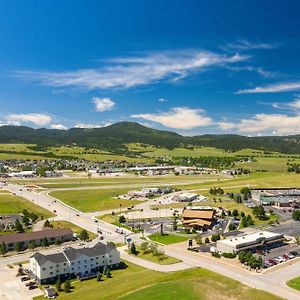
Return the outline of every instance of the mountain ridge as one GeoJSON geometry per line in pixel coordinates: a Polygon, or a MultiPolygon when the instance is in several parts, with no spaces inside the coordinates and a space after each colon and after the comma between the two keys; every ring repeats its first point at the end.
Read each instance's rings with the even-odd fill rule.
{"type": "Polygon", "coordinates": [[[134,122],[119,122],[108,126],[99,128],[71,128],[67,130],[63,130],[42,128],[35,129],[30,127],[24,126],[5,125],[0,127],[0,143],[6,144],[11,143],[18,143],[35,144],[41,147],[70,145],[75,144],[82,147],[105,149],[117,153],[127,152],[125,144],[132,143],[140,143],[171,149],[178,147],[193,146],[202,146],[213,147],[230,151],[237,151],[247,148],[266,151],[273,151],[292,154],[300,153],[300,135],[248,137],[236,134],[207,134],[192,136],[184,136],[174,132],[149,128],[141,124],[134,122]]]}

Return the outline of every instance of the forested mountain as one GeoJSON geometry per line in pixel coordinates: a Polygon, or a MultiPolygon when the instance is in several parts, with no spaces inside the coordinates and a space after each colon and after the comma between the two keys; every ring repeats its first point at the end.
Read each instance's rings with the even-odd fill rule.
{"type": "Polygon", "coordinates": [[[125,144],[132,143],[142,143],[170,149],[192,145],[197,146],[208,146],[231,151],[235,151],[247,148],[269,151],[276,151],[284,153],[300,153],[300,135],[286,136],[244,137],[246,136],[223,134],[219,135],[209,134],[191,137],[183,136],[173,132],[157,130],[148,128],[140,124],[132,122],[120,122],[107,127],[90,129],[78,128],[73,128],[68,130],[40,129],[35,129],[23,126],[4,126],[0,127],[0,143],[20,143],[37,144],[39,148],[51,146],[68,145],[75,144],[79,146],[93,148],[99,148],[118,153],[126,152],[125,144]]]}

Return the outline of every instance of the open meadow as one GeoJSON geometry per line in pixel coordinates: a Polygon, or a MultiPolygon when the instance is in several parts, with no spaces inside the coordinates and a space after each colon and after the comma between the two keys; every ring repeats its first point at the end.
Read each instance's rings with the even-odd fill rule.
{"type": "Polygon", "coordinates": [[[45,219],[54,216],[54,214],[44,209],[21,197],[20,196],[3,194],[1,192],[0,197],[0,214],[9,214],[22,212],[25,209],[29,211],[29,212],[33,212],[40,216],[41,216],[45,219]]]}
{"type": "MultiPolygon", "coordinates": [[[[103,300],[120,299],[125,300],[129,299],[133,300],[144,299],[165,299],[169,300],[204,299],[208,300],[213,299],[260,300],[279,300],[280,298],[274,295],[255,289],[246,286],[236,281],[204,269],[194,269],[185,271],[166,273],[152,271],[126,262],[127,268],[119,270],[112,270],[112,278],[109,279],[105,278],[100,282],[93,279],[82,282],[76,281],[72,282],[73,289],[71,293],[60,292],[58,299],[66,300],[77,299],[85,300],[86,299],[99,299],[103,300]]],[[[33,299],[38,300],[44,299],[43,295],[33,299]]]]}

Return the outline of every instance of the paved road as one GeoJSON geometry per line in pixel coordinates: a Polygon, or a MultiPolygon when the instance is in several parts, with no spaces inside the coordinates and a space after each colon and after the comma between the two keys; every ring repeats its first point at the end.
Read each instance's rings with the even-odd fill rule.
{"type": "MultiPolygon", "coordinates": [[[[117,243],[123,242],[124,238],[123,235],[119,234],[114,231],[116,227],[110,224],[103,222],[98,222],[97,224],[93,218],[98,213],[83,213],[77,210],[50,196],[45,192],[38,193],[33,191],[29,191],[25,188],[18,185],[10,184],[5,188],[15,194],[23,197],[37,205],[38,205],[48,210],[53,212],[55,210],[57,216],[52,219],[58,220],[62,220],[69,221],[83,228],[92,232],[97,233],[98,229],[102,230],[102,235],[106,241],[113,241],[117,243]]],[[[126,231],[127,234],[131,233],[130,231],[126,231]]]]}
{"type": "MultiPolygon", "coordinates": [[[[239,281],[248,286],[264,290],[270,292],[287,299],[294,300],[300,300],[300,293],[286,286],[285,282],[290,279],[300,275],[300,262],[294,264],[273,272],[264,274],[250,273],[246,271],[228,264],[217,262],[188,251],[185,249],[186,245],[177,244],[164,247],[165,253],[183,261],[183,263],[168,266],[164,267],[164,272],[173,271],[177,268],[181,269],[195,267],[202,267],[239,281]]],[[[57,218],[73,222],[75,224],[93,232],[97,232],[98,225],[103,232],[104,239],[118,242],[124,240],[124,236],[113,232],[115,226],[102,222],[96,224],[93,219],[94,214],[84,213],[78,211],[66,205],[59,201],[54,199],[45,193],[30,192],[24,189],[20,192],[20,186],[9,184],[7,189],[16,194],[22,196],[40,206],[45,208],[57,211],[57,218]],[[77,215],[79,212],[79,218],[77,215]]],[[[131,261],[135,259],[134,263],[153,269],[157,268],[161,269],[161,266],[156,266],[151,263],[150,264],[135,258],[127,257],[127,254],[123,252],[122,257],[131,261]]],[[[139,235],[133,235],[133,240],[139,242],[139,235]]],[[[22,256],[18,256],[17,260],[22,260],[22,256]]],[[[10,259],[5,259],[6,265],[10,259]]],[[[149,200],[148,207],[151,202],[149,200]]]]}
{"type": "Polygon", "coordinates": [[[283,298],[291,300],[300,300],[300,293],[284,285],[286,281],[300,275],[300,263],[299,261],[293,265],[285,267],[279,270],[263,274],[253,272],[253,273],[239,268],[232,265],[226,264],[201,256],[200,255],[186,250],[186,244],[176,244],[170,245],[164,247],[166,254],[182,260],[185,264],[189,264],[192,267],[202,267],[223,275],[239,281],[248,286],[266,291],[277,295],[283,298]]]}

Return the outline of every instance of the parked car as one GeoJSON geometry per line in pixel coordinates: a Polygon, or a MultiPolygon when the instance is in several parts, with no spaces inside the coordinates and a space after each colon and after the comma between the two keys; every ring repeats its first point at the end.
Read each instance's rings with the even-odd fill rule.
{"type": "Polygon", "coordinates": [[[36,289],[38,286],[36,285],[31,285],[27,288],[30,290],[36,289]]]}
{"type": "Polygon", "coordinates": [[[32,281],[28,282],[24,285],[26,286],[27,286],[27,287],[32,285],[36,285],[36,282],[35,281],[32,281]]]}
{"type": "Polygon", "coordinates": [[[296,251],[291,251],[290,254],[292,254],[294,256],[299,256],[299,253],[296,251]]]}
{"type": "Polygon", "coordinates": [[[30,280],[31,279],[27,276],[23,276],[25,277],[21,277],[21,280],[22,282],[30,280]]]}

